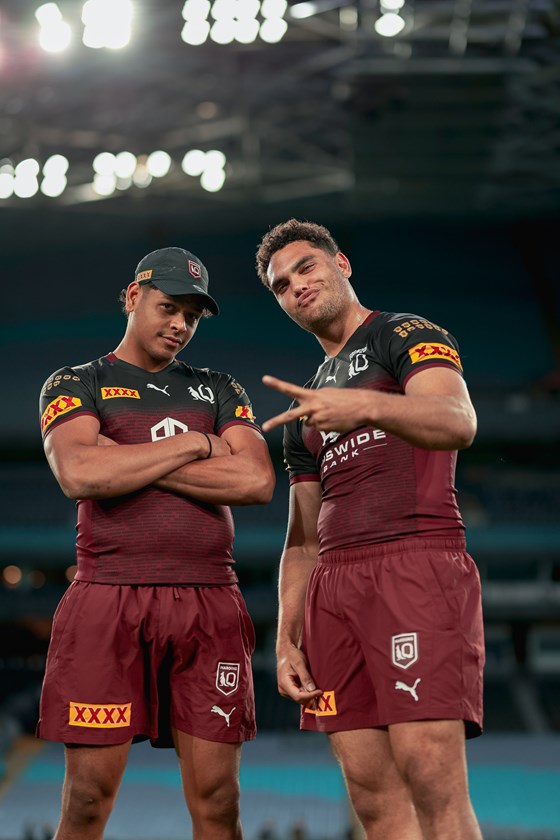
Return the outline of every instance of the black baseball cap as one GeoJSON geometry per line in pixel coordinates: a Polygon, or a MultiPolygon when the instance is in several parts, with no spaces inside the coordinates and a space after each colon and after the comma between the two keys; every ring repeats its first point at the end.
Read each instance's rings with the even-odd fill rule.
{"type": "Polygon", "coordinates": [[[196,295],[202,298],[205,306],[215,315],[219,314],[219,308],[216,302],[208,293],[208,285],[209,281],[207,269],[199,259],[187,250],[177,247],[167,247],[148,253],[138,264],[135,271],[135,279],[140,285],[151,283],[165,294],[172,296],[188,294],[196,295]]]}

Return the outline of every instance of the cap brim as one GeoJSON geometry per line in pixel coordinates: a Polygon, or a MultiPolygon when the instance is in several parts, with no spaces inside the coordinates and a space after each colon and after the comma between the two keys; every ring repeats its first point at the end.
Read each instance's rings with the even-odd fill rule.
{"type": "Polygon", "coordinates": [[[163,280],[151,279],[150,282],[165,294],[172,296],[177,296],[186,294],[195,296],[203,301],[206,308],[215,315],[219,315],[219,307],[216,301],[209,295],[187,286],[183,281],[170,279],[163,280]]]}

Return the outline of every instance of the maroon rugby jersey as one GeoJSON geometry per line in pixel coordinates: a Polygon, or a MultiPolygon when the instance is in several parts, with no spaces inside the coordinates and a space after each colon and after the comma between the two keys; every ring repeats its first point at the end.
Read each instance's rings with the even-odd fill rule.
{"type": "MultiPolygon", "coordinates": [[[[454,483],[457,452],[451,451],[431,451],[417,448],[394,435],[375,428],[363,426],[345,434],[317,431],[298,420],[286,425],[284,433],[284,453],[291,484],[301,481],[321,480],[322,502],[318,524],[320,553],[416,537],[464,537],[464,528],[457,504],[454,483]]],[[[361,388],[402,394],[407,380],[417,372],[432,366],[445,366],[462,373],[457,343],[447,331],[419,316],[376,311],[371,313],[334,358],[326,357],[313,379],[305,385],[310,388],[337,387],[361,388]]]]}
{"type": "MultiPolygon", "coordinates": [[[[77,543],[77,580],[116,584],[229,584],[238,581],[232,566],[233,522],[230,507],[206,503],[149,486],[128,495],[102,500],[78,500],[77,543]]],[[[83,365],[63,368],[46,380],[40,399],[41,425],[44,438],[54,427],[83,414],[95,415],[100,423],[100,432],[120,444],[135,444],[154,441],[190,430],[221,435],[230,425],[239,424],[256,428],[249,398],[243,388],[229,375],[207,369],[197,369],[176,360],[161,372],[152,373],[123,361],[111,354],[83,365]]]]}

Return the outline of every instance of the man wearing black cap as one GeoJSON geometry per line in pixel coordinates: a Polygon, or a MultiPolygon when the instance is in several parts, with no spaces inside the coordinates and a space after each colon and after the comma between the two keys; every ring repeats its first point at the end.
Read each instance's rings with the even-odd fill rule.
{"type": "Polygon", "coordinates": [[[37,731],[40,737],[65,743],[66,765],[61,817],[54,840],[100,840],[115,800],[132,741],[150,739],[154,746],[174,746],[179,757],[185,795],[196,838],[240,839],[238,768],[242,743],[255,735],[254,702],[250,661],[255,635],[237,584],[232,558],[233,522],[229,505],[263,504],[270,500],[274,485],[274,471],[245,390],[230,376],[175,360],[194,334],[202,316],[220,311],[208,291],[208,273],[198,258],[181,248],[164,248],[146,255],[137,266],[134,280],[121,295],[128,326],[117,350],[84,365],[62,368],[46,381],[41,396],[41,424],[48,461],[65,495],[78,500],[77,574],[55,613],[37,731]]]}

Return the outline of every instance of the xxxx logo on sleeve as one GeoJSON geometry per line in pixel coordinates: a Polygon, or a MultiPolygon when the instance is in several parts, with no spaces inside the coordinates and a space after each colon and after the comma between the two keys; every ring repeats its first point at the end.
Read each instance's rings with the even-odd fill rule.
{"type": "Polygon", "coordinates": [[[235,416],[243,419],[247,419],[251,421],[251,422],[255,422],[255,417],[253,413],[250,405],[243,406],[237,406],[235,412],[235,416]]]}
{"type": "Polygon", "coordinates": [[[141,399],[138,390],[121,387],[101,387],[101,393],[102,399],[105,400],[116,398],[128,398],[141,399]]]}
{"type": "Polygon", "coordinates": [[[83,402],[77,397],[60,395],[48,404],[41,417],[41,430],[44,431],[56,419],[60,416],[69,412],[81,406],[83,402]]]}
{"type": "Polygon", "coordinates": [[[441,343],[419,343],[408,350],[411,360],[413,364],[431,359],[443,359],[452,363],[461,370],[463,370],[459,355],[453,348],[441,343]]]}
{"type": "Polygon", "coordinates": [[[130,726],[131,718],[131,709],[132,703],[122,704],[108,704],[96,705],[69,701],[69,725],[92,728],[118,728],[130,726]]]}
{"type": "Polygon", "coordinates": [[[317,716],[322,716],[337,715],[337,710],[334,691],[325,691],[315,703],[316,709],[309,706],[305,706],[305,713],[313,714],[317,716]]]}

